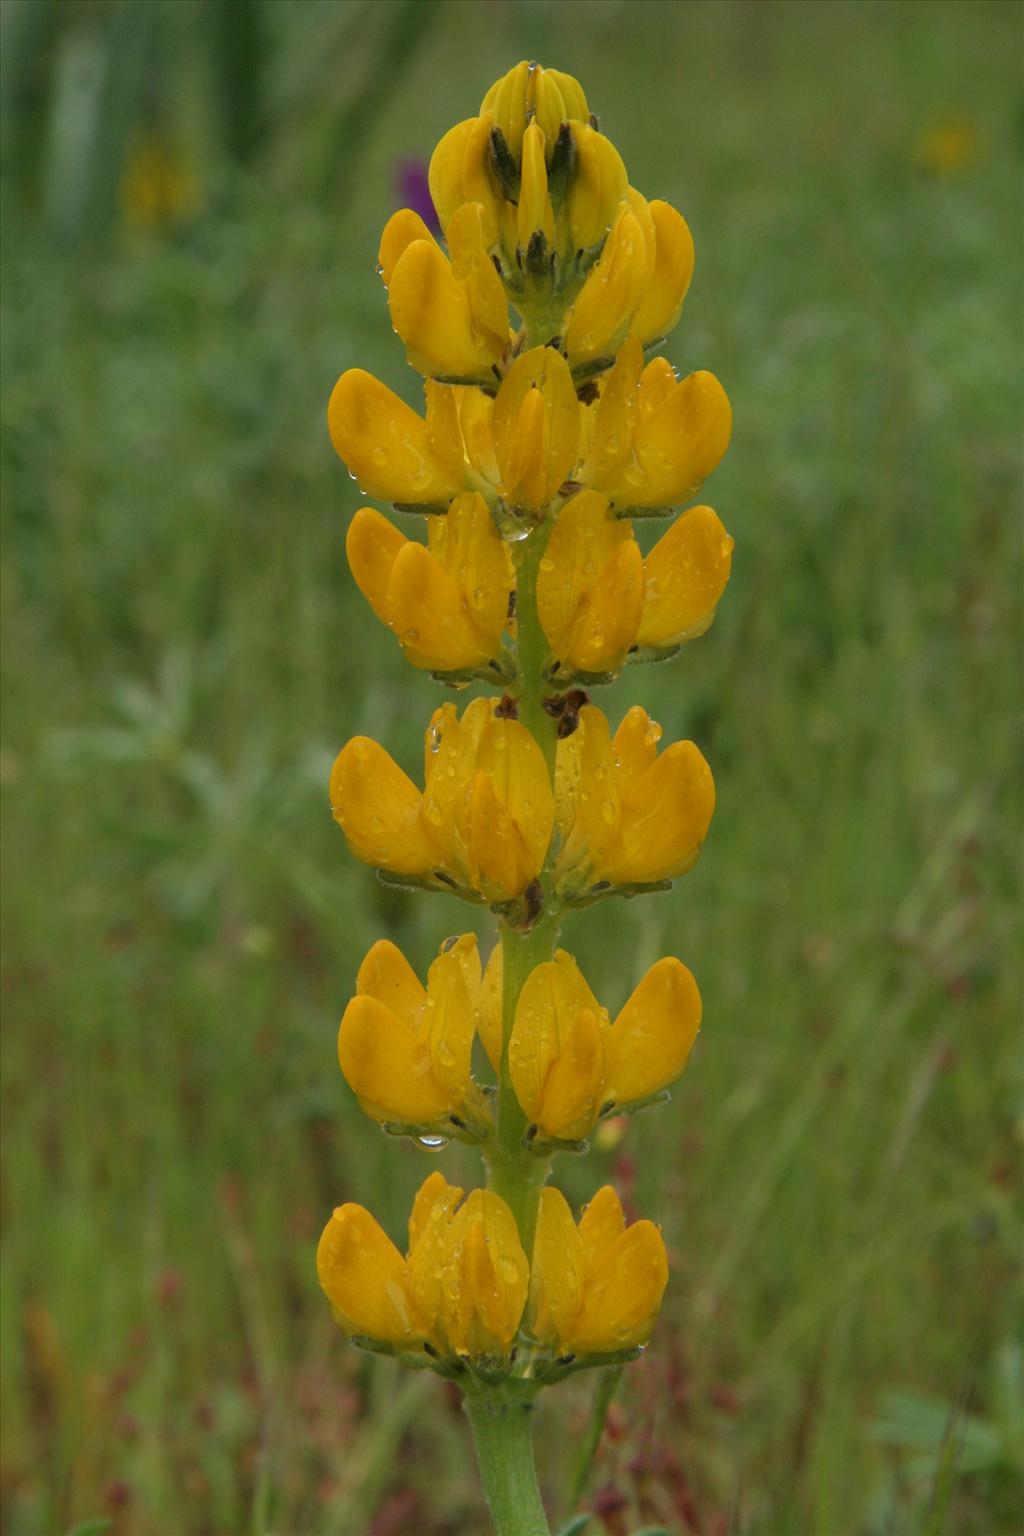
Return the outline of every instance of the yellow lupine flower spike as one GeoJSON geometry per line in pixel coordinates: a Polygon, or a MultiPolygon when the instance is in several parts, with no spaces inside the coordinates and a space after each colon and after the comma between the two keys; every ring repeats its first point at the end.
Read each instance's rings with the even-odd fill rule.
{"type": "Polygon", "coordinates": [[[339,1064],[364,1113],[382,1124],[451,1132],[452,1127],[476,1135],[485,1133],[491,1120],[482,1095],[469,1076],[480,986],[480,966],[475,935],[466,935],[447,946],[431,965],[425,990],[397,947],[384,939],[373,946],[359,970],[356,995],[346,1008],[338,1034],[339,1064]]]}
{"type": "Polygon", "coordinates": [[[658,1227],[645,1219],[626,1227],[619,1199],[610,1185],[601,1189],[587,1207],[577,1228],[564,1196],[550,1185],[541,1194],[531,1274],[529,1329],[536,1338],[562,1355],[609,1355],[636,1348],[650,1340],[667,1282],[667,1255],[658,1227]]]}
{"type": "Polygon", "coordinates": [[[377,616],[394,631],[408,659],[415,667],[450,672],[483,667],[498,655],[507,619],[509,592],[514,582],[508,546],[498,536],[485,501],[476,493],[466,493],[452,500],[447,515],[428,518],[429,548],[407,538],[376,510],[364,506],[354,515],[346,540],[346,553],[355,579],[377,616]]]}
{"type": "Polygon", "coordinates": [[[542,752],[528,731],[517,721],[495,717],[495,700],[477,699],[468,706],[460,720],[453,704],[436,710],[425,737],[425,788],[422,794],[382,748],[368,738],[355,738],[342,749],[331,773],[331,809],[356,856],[381,870],[480,895],[496,905],[518,897],[543,868],[555,816],[552,789],[542,752]]]}
{"type": "Polygon", "coordinates": [[[561,847],[555,868],[555,887],[568,900],[594,887],[624,887],[668,881],[688,871],[696,861],[715,809],[714,784],[708,764],[693,742],[676,742],[657,756],[661,728],[637,705],[628,712],[612,741],[604,715],[592,705],[581,709],[578,731],[559,743],[556,776],[556,801],[561,847]]]}

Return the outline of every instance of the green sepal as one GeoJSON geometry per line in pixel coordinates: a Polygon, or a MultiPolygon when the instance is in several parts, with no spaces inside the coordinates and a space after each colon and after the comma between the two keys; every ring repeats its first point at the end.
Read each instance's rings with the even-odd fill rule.
{"type": "Polygon", "coordinates": [[[391,889],[407,891],[421,891],[452,894],[471,904],[478,905],[487,905],[485,899],[476,892],[467,887],[462,886],[449,877],[436,870],[432,876],[421,876],[397,874],[381,869],[375,869],[376,877],[380,883],[391,889]]]}
{"type": "Polygon", "coordinates": [[[574,172],[577,155],[575,140],[568,122],[562,122],[556,138],[548,171],[548,195],[554,209],[564,200],[569,180],[574,172]]]}
{"type": "Polygon", "coordinates": [[[409,515],[423,515],[436,516],[447,515],[450,503],[414,503],[392,502],[390,507],[397,513],[409,515]]]}
{"type": "Polygon", "coordinates": [[[615,506],[614,517],[621,520],[665,520],[674,516],[677,510],[676,505],[660,505],[651,507],[637,506],[615,506]]]}
{"type": "Polygon", "coordinates": [[[602,1108],[599,1114],[599,1121],[616,1117],[621,1115],[630,1117],[648,1107],[668,1102],[671,1094],[665,1088],[640,1099],[621,1103],[611,1101],[602,1108]]]}
{"type": "Polygon", "coordinates": [[[625,1364],[639,1358],[643,1350],[643,1346],[634,1346],[633,1348],[599,1355],[558,1357],[545,1364],[538,1365],[536,1372],[536,1380],[546,1386],[562,1381],[582,1370],[594,1369],[625,1364]]]}
{"type": "Polygon", "coordinates": [[[543,1158],[547,1158],[556,1153],[585,1154],[589,1149],[589,1139],[569,1140],[552,1137],[545,1137],[539,1134],[539,1128],[535,1125],[529,1127],[523,1138],[523,1145],[531,1154],[543,1158]]]}
{"type": "Polygon", "coordinates": [[[669,660],[678,655],[684,641],[666,647],[642,646],[635,646],[626,655],[626,665],[633,665],[651,663],[657,664],[669,660]]]}
{"type": "Polygon", "coordinates": [[[555,1536],[580,1536],[590,1522],[592,1517],[588,1512],[574,1517],[555,1534],[555,1536]]]}
{"type": "Polygon", "coordinates": [[[513,682],[517,675],[515,662],[510,651],[503,647],[499,657],[495,658],[485,666],[449,671],[431,670],[430,675],[432,679],[448,687],[459,690],[473,682],[480,681],[492,684],[507,684],[513,682]]]}
{"type": "Polygon", "coordinates": [[[582,909],[609,897],[620,896],[628,900],[640,895],[666,892],[672,888],[672,880],[667,880],[618,886],[603,882],[582,891],[577,895],[563,898],[566,905],[576,909],[582,909]]]}

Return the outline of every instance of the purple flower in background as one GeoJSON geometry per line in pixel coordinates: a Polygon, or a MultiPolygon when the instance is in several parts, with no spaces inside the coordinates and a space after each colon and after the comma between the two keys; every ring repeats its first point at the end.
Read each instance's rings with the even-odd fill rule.
{"type": "Polygon", "coordinates": [[[395,171],[395,183],[400,205],[415,210],[434,233],[440,233],[440,226],[429,190],[427,162],[420,158],[408,158],[397,161],[395,171]]]}

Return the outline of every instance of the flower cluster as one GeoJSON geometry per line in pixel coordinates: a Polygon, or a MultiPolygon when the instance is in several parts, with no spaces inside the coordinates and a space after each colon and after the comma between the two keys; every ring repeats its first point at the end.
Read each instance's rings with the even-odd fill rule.
{"type": "MultiPolygon", "coordinates": [[[[712,771],[693,741],[660,744],[661,729],[638,704],[614,728],[587,692],[635,663],[665,658],[708,630],[729,577],[733,542],[710,505],[686,506],[728,448],[732,415],[722,386],[706,371],[682,377],[654,349],[679,320],[695,264],[691,232],[675,208],[637,192],[574,78],[522,62],[489,89],[478,112],[445,134],[429,165],[440,240],[413,209],[397,211],[384,228],[377,257],[392,323],[424,385],[420,412],[359,367],[341,374],[327,407],[331,441],[365,495],[425,522],[423,542],[368,505],[353,516],[345,547],[356,585],[413,666],[452,686],[487,685],[463,710],[442,703],[426,726],[422,779],[412,777],[370,736],[349,740],[332,767],[330,805],[353,854],[391,883],[453,894],[497,916],[501,937],[483,965],[475,933],[446,939],[423,981],[395,945],[382,939],[366,955],[338,1032],[339,1066],[362,1111],[388,1131],[435,1147],[454,1137],[482,1149],[488,1186],[465,1195],[434,1172],[415,1197],[404,1257],[361,1205],[340,1205],[321,1237],[317,1270],[338,1322],[356,1342],[460,1379],[470,1404],[530,1405],[539,1387],[576,1368],[627,1358],[649,1340],[668,1277],[665,1245],[651,1221],[626,1222],[616,1192],[602,1188],[576,1222],[564,1197],[546,1182],[554,1153],[583,1151],[600,1118],[657,1102],[684,1069],[701,1024],[701,998],[691,971],[673,956],[654,963],[615,1014],[594,995],[573,955],[555,946],[563,914],[607,897],[662,889],[696,863],[715,809],[712,771]],[[665,519],[661,538],[638,540],[637,519],[665,519]]],[[[494,1509],[498,1498],[479,1433],[480,1458],[494,1509]]]]}

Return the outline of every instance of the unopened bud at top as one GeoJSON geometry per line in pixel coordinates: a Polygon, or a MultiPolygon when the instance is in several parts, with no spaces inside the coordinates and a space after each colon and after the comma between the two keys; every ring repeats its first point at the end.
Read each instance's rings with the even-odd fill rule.
{"type": "Polygon", "coordinates": [[[558,70],[546,69],[534,62],[522,61],[491,86],[481,103],[480,114],[491,113],[494,127],[500,132],[513,158],[519,161],[527,126],[535,121],[543,132],[547,155],[550,160],[562,123],[574,120],[583,124],[589,120],[590,112],[582,87],[575,78],[558,70]]]}

